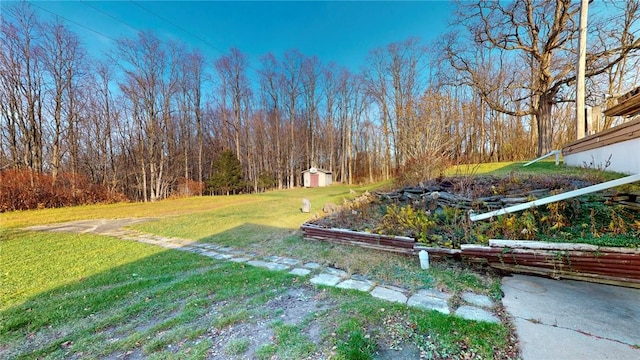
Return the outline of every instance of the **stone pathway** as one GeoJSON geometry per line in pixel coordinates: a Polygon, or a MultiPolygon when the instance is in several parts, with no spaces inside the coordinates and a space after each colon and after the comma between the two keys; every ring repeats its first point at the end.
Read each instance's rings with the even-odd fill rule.
{"type": "Polygon", "coordinates": [[[309,277],[309,282],[316,285],[367,292],[372,296],[380,299],[426,310],[434,310],[444,314],[453,314],[464,319],[494,323],[500,323],[499,319],[491,310],[495,304],[488,296],[468,292],[462,294],[461,299],[464,304],[455,310],[450,308],[449,303],[451,295],[434,289],[422,289],[412,293],[408,289],[386,285],[380,285],[363,276],[355,274],[350,276],[343,270],[330,267],[326,267],[314,262],[304,263],[296,259],[273,256],[262,257],[255,253],[229,247],[177,238],[170,238],[123,229],[124,226],[139,222],[141,219],[121,220],[86,220],[67,223],[31,227],[26,230],[92,233],[145,243],[176,250],[187,251],[216,259],[237,262],[274,271],[286,271],[291,274],[302,277],[309,277]]]}

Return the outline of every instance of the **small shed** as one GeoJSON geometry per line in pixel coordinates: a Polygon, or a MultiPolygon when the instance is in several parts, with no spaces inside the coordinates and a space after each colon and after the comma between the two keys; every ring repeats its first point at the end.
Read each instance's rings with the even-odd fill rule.
{"type": "Polygon", "coordinates": [[[320,187],[327,186],[332,184],[332,173],[329,171],[313,167],[302,172],[303,176],[303,183],[304,187],[320,187]]]}

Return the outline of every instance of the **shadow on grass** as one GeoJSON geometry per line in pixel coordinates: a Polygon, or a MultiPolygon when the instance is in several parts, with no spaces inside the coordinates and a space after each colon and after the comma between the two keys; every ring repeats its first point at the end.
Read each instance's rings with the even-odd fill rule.
{"type": "MultiPolygon", "coordinates": [[[[70,279],[54,289],[42,292],[0,312],[0,357],[7,359],[12,358],[52,357],[64,358],[74,354],[81,357],[100,357],[116,353],[125,354],[129,351],[156,352],[174,343],[173,353],[197,347],[194,340],[211,329],[218,321],[245,308],[248,302],[260,305],[293,285],[296,278],[283,272],[271,272],[230,262],[224,262],[182,251],[165,250],[135,261],[89,276],[70,279]]],[[[131,242],[132,248],[146,245],[131,242]]],[[[48,256],[44,253],[40,261],[46,262],[48,256]]],[[[101,244],[96,244],[98,252],[101,244]]]]}
{"type": "MultiPolygon", "coordinates": [[[[212,348],[223,346],[230,339],[223,336],[221,329],[245,322],[252,333],[257,326],[273,320],[274,312],[287,310],[263,306],[275,299],[281,299],[293,290],[307,294],[303,301],[315,301],[327,296],[336,306],[322,312],[311,311],[299,331],[305,331],[316,320],[323,332],[334,327],[344,328],[337,338],[320,336],[319,346],[333,347],[340,341],[349,339],[353,332],[365,331],[372,336],[382,336],[381,344],[388,340],[385,334],[369,333],[369,329],[391,326],[390,331],[402,331],[404,341],[413,342],[416,347],[427,346],[428,338],[414,335],[414,328],[426,326],[421,332],[440,339],[437,346],[450,351],[461,351],[460,343],[488,356],[496,348],[504,348],[508,329],[497,325],[481,325],[447,316],[394,305],[372,298],[367,294],[334,290],[329,293],[312,288],[285,272],[275,272],[231,262],[224,262],[188,252],[152,249],[148,245],[92,235],[76,235],[89,244],[89,248],[78,247],[76,257],[66,262],[55,262],[53,258],[62,253],[39,251],[39,257],[30,260],[57,264],[50,272],[66,266],[73,267],[94,261],[110,263],[113,255],[103,255],[105,248],[116,242],[126,244],[124,251],[141,254],[148,250],[151,254],[88,276],[80,274],[59,281],[55,288],[24,299],[0,312],[0,358],[71,357],[143,357],[152,355],[175,357],[205,358],[211,355],[212,348]],[[454,336],[442,334],[440,327],[456,330],[454,336]],[[344,323],[357,323],[355,328],[345,327],[344,323]],[[440,324],[432,329],[426,324],[440,324]]],[[[279,233],[282,229],[253,224],[246,224],[217,235],[212,240],[229,240],[244,234],[279,233]]],[[[349,247],[337,247],[341,259],[351,259],[356,252],[365,255],[360,259],[372,261],[372,253],[349,247]]],[[[60,238],[61,233],[44,233],[38,242],[22,241],[23,246],[44,249],[46,238],[60,238]]],[[[281,248],[283,252],[300,244],[300,237],[288,237],[271,249],[281,248]]],[[[321,248],[334,248],[314,243],[302,250],[317,258],[321,248]]],[[[27,232],[15,234],[13,241],[21,241],[27,232]]],[[[389,263],[388,254],[381,254],[379,261],[389,263]]],[[[238,241],[227,245],[240,248],[238,241]]],[[[277,351],[288,352],[276,345],[277,351]]]]}

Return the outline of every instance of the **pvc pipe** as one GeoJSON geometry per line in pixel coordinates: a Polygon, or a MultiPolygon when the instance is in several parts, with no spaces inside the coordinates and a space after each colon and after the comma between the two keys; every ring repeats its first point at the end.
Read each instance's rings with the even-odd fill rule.
{"type": "Polygon", "coordinates": [[[640,180],[640,174],[637,174],[606,182],[567,192],[521,204],[481,214],[470,214],[470,220],[474,221],[487,219],[496,216],[505,214],[524,210],[538,206],[571,198],[576,197],[622,185],[635,182],[640,180]]]}
{"type": "Polygon", "coordinates": [[[419,253],[420,264],[422,269],[429,269],[429,256],[427,251],[423,250],[422,249],[419,253]]]}
{"type": "Polygon", "coordinates": [[[559,155],[561,151],[559,150],[554,150],[549,153],[540,157],[525,164],[522,166],[524,167],[528,166],[536,162],[551,156],[554,155],[556,155],[556,165],[560,164],[559,163],[559,155]]]}

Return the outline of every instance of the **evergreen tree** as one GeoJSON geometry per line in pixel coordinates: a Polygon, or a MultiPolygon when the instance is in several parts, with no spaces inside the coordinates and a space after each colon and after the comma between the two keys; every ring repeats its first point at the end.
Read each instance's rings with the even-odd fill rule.
{"type": "Polygon", "coordinates": [[[212,176],[207,181],[208,188],[211,192],[221,194],[231,194],[243,189],[244,185],[241,163],[235,155],[233,151],[229,150],[225,150],[219,154],[213,163],[212,176]]]}

